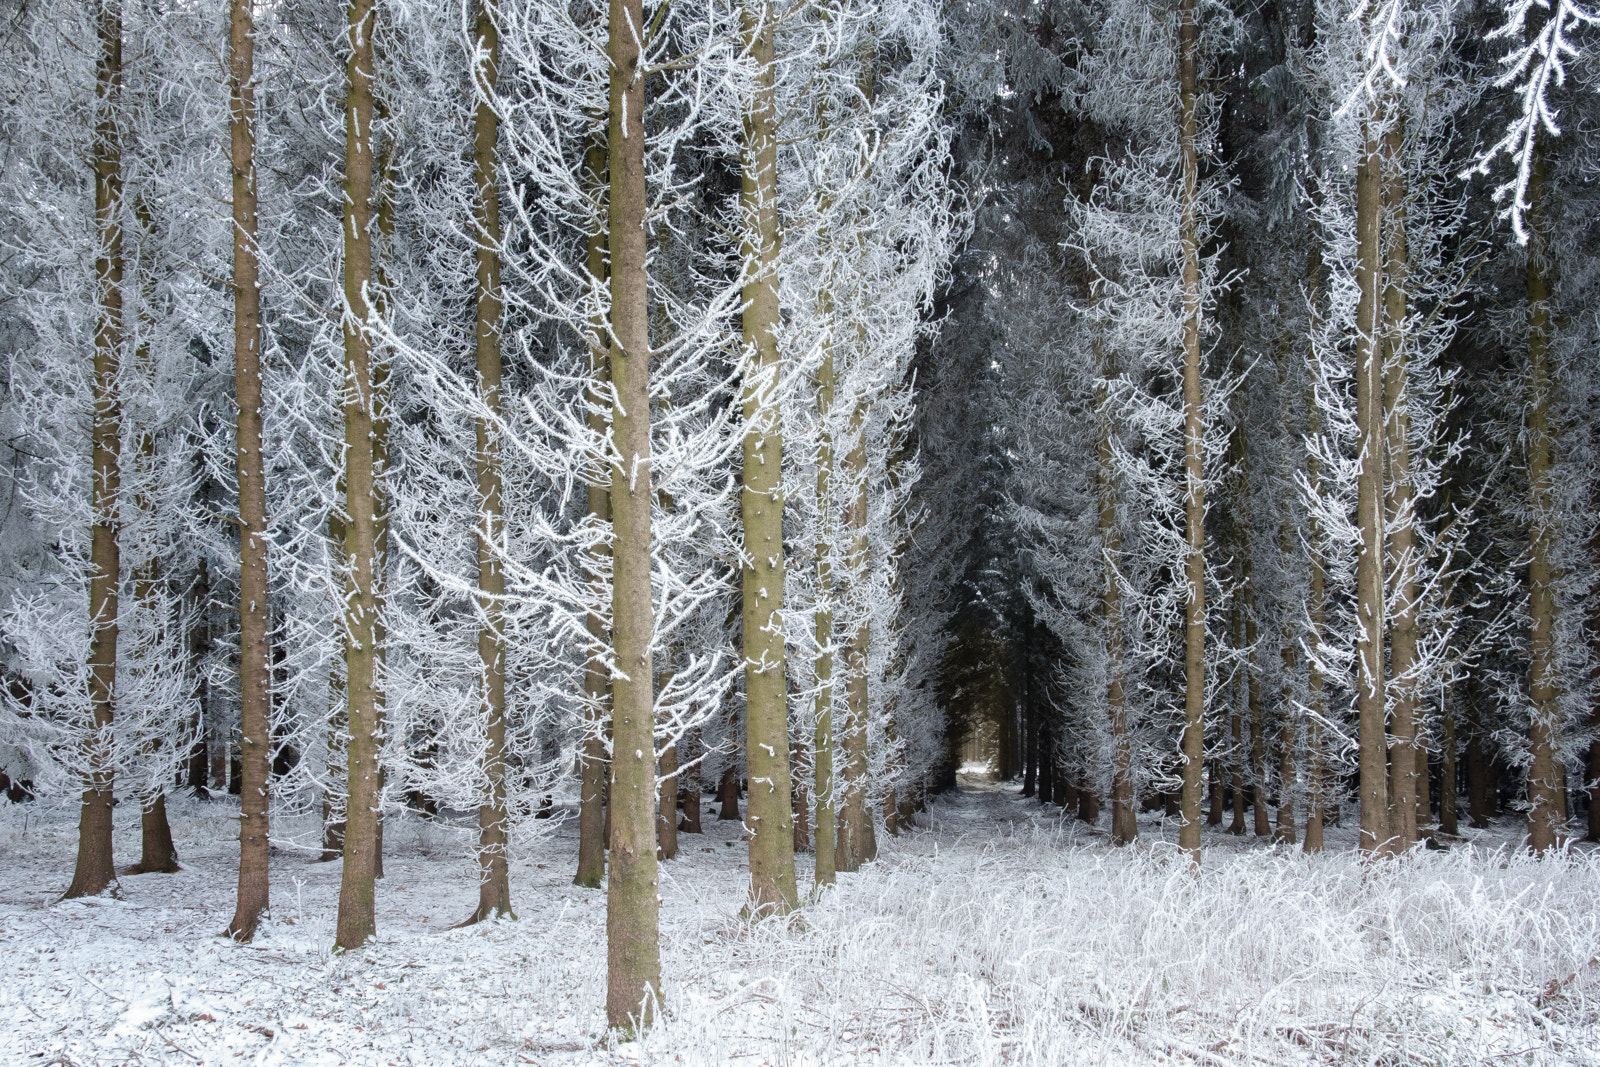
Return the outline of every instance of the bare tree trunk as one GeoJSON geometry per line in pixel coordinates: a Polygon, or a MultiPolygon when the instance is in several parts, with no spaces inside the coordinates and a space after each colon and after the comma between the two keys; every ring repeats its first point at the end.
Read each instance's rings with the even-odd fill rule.
{"type": "Polygon", "coordinates": [[[1530,550],[1528,571],[1530,631],[1530,703],[1528,791],[1529,803],[1527,845],[1539,854],[1557,846],[1560,802],[1555,747],[1559,726],[1559,685],[1556,661],[1551,469],[1552,447],[1549,413],[1552,385],[1548,356],[1549,320],[1547,273],[1551,262],[1544,215],[1545,156],[1541,145],[1535,147],[1527,190],[1527,224],[1529,239],[1526,273],[1530,397],[1527,406],[1527,469],[1530,488],[1530,550]]]}
{"type": "MultiPolygon", "coordinates": [[[[598,651],[608,644],[607,622],[600,614],[592,612],[585,619],[591,647],[584,673],[586,720],[580,750],[579,852],[574,884],[597,889],[604,879],[609,836],[605,809],[608,769],[605,747],[609,678],[607,668],[598,651]]],[[[607,432],[601,387],[610,377],[606,339],[606,322],[597,312],[589,323],[590,432],[598,436],[607,432]]],[[[606,135],[597,133],[590,141],[585,155],[584,178],[598,203],[608,194],[606,135]]],[[[597,290],[609,280],[609,239],[605,226],[597,226],[586,242],[587,283],[597,290]]],[[[611,520],[609,488],[601,483],[587,487],[587,506],[590,522],[601,523],[611,520]]],[[[590,563],[591,580],[598,583],[610,548],[599,544],[590,563]]]]}
{"type": "Polygon", "coordinates": [[[792,774],[793,836],[794,849],[796,853],[812,850],[812,836],[810,810],[810,791],[807,784],[808,776],[813,773],[806,744],[803,737],[796,740],[792,753],[791,770],[792,774]]]}
{"type": "Polygon", "coordinates": [[[701,804],[703,789],[700,779],[698,765],[695,769],[679,772],[679,793],[682,805],[683,820],[679,827],[681,832],[699,834],[703,832],[701,824],[701,804]]]}
{"type": "MultiPolygon", "coordinates": [[[[836,825],[834,768],[835,742],[833,714],[834,636],[834,591],[832,549],[834,530],[834,446],[831,422],[835,398],[836,376],[833,348],[828,345],[817,378],[819,427],[816,492],[818,520],[814,633],[818,650],[814,670],[817,687],[813,752],[816,813],[814,884],[820,887],[836,883],[836,825]]],[[[825,295],[824,313],[832,315],[832,300],[825,295]]]]}
{"type": "Polygon", "coordinates": [[[501,324],[503,311],[499,251],[501,235],[497,162],[498,118],[492,103],[497,86],[499,41],[494,0],[480,0],[474,32],[477,50],[473,65],[478,96],[474,116],[474,151],[477,223],[475,349],[479,395],[488,415],[477,420],[475,439],[478,516],[477,543],[480,623],[478,646],[485,742],[482,758],[485,792],[479,807],[478,863],[479,901],[467,923],[498,917],[514,918],[509,890],[506,760],[506,691],[503,605],[504,581],[499,554],[504,532],[500,444],[496,424],[501,413],[501,324]]]}
{"type": "Polygon", "coordinates": [[[658,876],[654,827],[656,803],[653,676],[650,645],[654,622],[651,588],[652,486],[647,270],[645,143],[645,75],[641,45],[644,32],[641,0],[609,0],[609,235],[612,332],[610,367],[615,399],[610,420],[619,462],[612,467],[610,493],[613,539],[612,621],[616,670],[612,686],[613,757],[610,778],[610,867],[607,888],[607,1019],[612,1030],[631,1034],[653,1021],[645,1016],[661,1001],[658,876]]]}
{"type": "MultiPolygon", "coordinates": [[[[1098,519],[1102,556],[1102,592],[1101,619],[1106,644],[1108,680],[1107,696],[1113,745],[1112,762],[1112,843],[1121,846],[1136,840],[1138,832],[1134,802],[1132,741],[1129,734],[1124,679],[1123,615],[1118,561],[1120,554],[1120,533],[1116,513],[1116,486],[1112,467],[1111,414],[1106,386],[1097,385],[1096,404],[1099,412],[1098,471],[1098,519]]],[[[1096,343],[1103,378],[1109,379],[1113,371],[1096,343]]]]}
{"type": "Polygon", "coordinates": [[[1209,762],[1208,784],[1209,788],[1209,805],[1206,815],[1205,824],[1209,826],[1221,826],[1223,822],[1225,803],[1225,769],[1220,758],[1213,757],[1209,762]]]}
{"type": "Polygon", "coordinates": [[[1200,332],[1203,311],[1200,280],[1199,220],[1198,92],[1196,0],[1179,0],[1179,78],[1180,100],[1179,136],[1182,165],[1182,278],[1184,301],[1182,396],[1184,411],[1185,534],[1186,538],[1184,627],[1185,711],[1181,744],[1183,759],[1183,790],[1179,845],[1193,863],[1200,863],[1201,785],[1204,741],[1205,639],[1204,498],[1203,441],[1200,332]]]}
{"type": "Polygon", "coordinates": [[[657,844],[658,858],[664,860],[674,859],[678,851],[677,835],[678,759],[676,743],[664,747],[659,757],[659,771],[660,779],[657,825],[657,844]]]}
{"type": "MultiPolygon", "coordinates": [[[[845,660],[846,675],[845,688],[846,724],[843,802],[838,821],[835,862],[837,871],[853,872],[878,855],[873,823],[868,801],[868,691],[867,662],[869,625],[865,616],[857,619],[849,634],[845,660]]],[[[851,554],[847,569],[859,597],[867,566],[867,500],[865,434],[866,402],[858,400],[850,425],[851,447],[844,460],[846,482],[853,490],[846,520],[852,535],[851,554]]]]}
{"type": "Polygon", "coordinates": [[[779,318],[777,152],[775,81],[774,15],[767,0],[746,0],[741,13],[745,53],[755,66],[755,89],[743,115],[741,212],[743,217],[743,340],[746,360],[742,400],[746,429],[743,445],[741,511],[744,545],[742,556],[742,631],[746,701],[750,891],[748,906],[752,914],[789,912],[796,904],[785,653],[782,620],[786,568],[783,549],[782,444],[776,398],[780,361],[776,332],[779,318]]]}
{"type": "MultiPolygon", "coordinates": [[[[160,577],[154,549],[155,504],[149,490],[156,464],[156,438],[148,424],[135,426],[136,480],[135,508],[141,525],[149,532],[144,550],[136,559],[132,567],[135,601],[148,626],[164,631],[169,621],[154,594],[160,577]]],[[[180,869],[164,802],[168,784],[163,780],[140,792],[141,852],[139,861],[123,872],[127,874],[177,873],[180,869]]],[[[134,353],[134,371],[147,388],[156,388],[150,350],[150,337],[154,329],[148,313],[155,299],[153,240],[155,227],[145,196],[136,198],[135,215],[139,226],[135,270],[140,292],[139,306],[142,327],[134,353]]],[[[141,747],[142,756],[153,758],[164,742],[154,740],[141,747]]]]}
{"type": "MultiPolygon", "coordinates": [[[[1276,828],[1273,837],[1275,843],[1291,845],[1296,844],[1297,836],[1295,795],[1298,787],[1297,775],[1298,733],[1291,685],[1289,681],[1297,669],[1297,658],[1294,652],[1291,635],[1285,633],[1281,653],[1284,680],[1280,697],[1281,718],[1278,742],[1279,767],[1278,772],[1278,798],[1276,828]]],[[[1283,542],[1287,546],[1287,532],[1283,542]]]]}
{"type": "Polygon", "coordinates": [[[1441,833],[1452,836],[1458,835],[1458,784],[1457,763],[1458,743],[1457,739],[1454,695],[1453,690],[1446,695],[1441,712],[1441,775],[1439,809],[1439,829],[1441,833]]]}
{"type": "Polygon", "coordinates": [[[1479,704],[1475,681],[1470,674],[1463,684],[1467,688],[1468,711],[1468,736],[1466,753],[1470,826],[1475,829],[1488,828],[1496,811],[1493,761],[1487,749],[1487,730],[1479,704]]]}
{"type": "Polygon", "coordinates": [[[1368,856],[1392,851],[1389,809],[1385,679],[1384,468],[1385,451],[1384,384],[1381,336],[1382,301],[1380,292],[1383,276],[1380,225],[1382,210],[1382,155],[1375,129],[1378,117],[1373,106],[1363,123],[1364,142],[1356,173],[1356,217],[1358,306],[1356,347],[1357,415],[1360,454],[1357,517],[1361,538],[1357,567],[1357,610],[1359,633],[1357,656],[1357,715],[1360,780],[1360,849],[1368,856]]]}
{"type": "Polygon", "coordinates": [[[736,765],[730,764],[725,768],[719,781],[717,797],[719,808],[718,821],[741,821],[739,806],[740,791],[738,769],[736,765]]]}
{"type": "Polygon", "coordinates": [[[84,737],[85,786],[81,803],[77,859],[73,879],[62,899],[101,895],[115,880],[112,852],[113,769],[109,749],[114,709],[120,571],[119,512],[122,412],[118,387],[123,339],[123,199],[121,157],[122,23],[120,0],[101,0],[97,16],[96,122],[93,155],[97,249],[95,259],[97,318],[94,341],[92,441],[93,489],[89,592],[90,606],[89,695],[92,729],[84,737]]]}
{"type": "Polygon", "coordinates": [[[349,57],[347,67],[345,198],[343,229],[344,275],[344,398],[346,504],[345,551],[348,572],[344,625],[347,720],[348,724],[346,825],[335,946],[340,951],[360,947],[375,935],[375,879],[377,872],[377,807],[380,799],[377,622],[378,517],[375,448],[377,407],[369,324],[374,279],[372,245],[374,170],[372,136],[375,10],[374,0],[351,0],[348,13],[349,57]]]}
{"type": "Polygon", "coordinates": [[[1253,829],[1256,837],[1268,837],[1272,832],[1267,795],[1268,762],[1265,731],[1265,722],[1256,652],[1258,633],[1253,572],[1250,560],[1250,540],[1247,531],[1244,544],[1244,625],[1247,653],[1245,682],[1250,726],[1250,786],[1253,809],[1253,829]]]}
{"type": "Polygon", "coordinates": [[[1385,132],[1382,188],[1384,220],[1386,224],[1384,302],[1384,419],[1389,477],[1386,496],[1387,565],[1396,597],[1389,614],[1390,675],[1388,732],[1394,739],[1389,751],[1389,830],[1396,850],[1407,849],[1419,841],[1416,726],[1417,614],[1419,593],[1416,574],[1418,552],[1410,465],[1405,336],[1408,264],[1405,223],[1406,180],[1402,170],[1403,126],[1397,118],[1385,132]]]}

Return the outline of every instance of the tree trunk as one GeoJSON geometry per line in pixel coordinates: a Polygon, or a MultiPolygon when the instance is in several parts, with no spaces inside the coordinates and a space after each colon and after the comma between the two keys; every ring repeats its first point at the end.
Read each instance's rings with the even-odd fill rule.
{"type": "Polygon", "coordinates": [[[62,899],[101,895],[115,880],[112,851],[113,771],[110,746],[114,709],[120,569],[119,516],[122,411],[118,387],[123,340],[123,250],[121,148],[122,24],[120,0],[101,0],[97,21],[98,46],[96,92],[97,113],[93,157],[97,249],[95,259],[97,317],[94,340],[92,437],[93,507],[89,576],[90,642],[88,666],[91,730],[84,735],[83,754],[86,771],[80,814],[78,850],[73,880],[62,899]]]}
{"type": "Polygon", "coordinates": [[[1441,712],[1441,777],[1439,801],[1439,829],[1441,833],[1452,836],[1458,835],[1458,794],[1456,717],[1453,693],[1448,691],[1441,712]]]}
{"type": "Polygon", "coordinates": [[[767,0],[745,2],[741,17],[745,53],[755,68],[754,88],[743,115],[741,212],[742,218],[744,376],[742,402],[745,431],[742,456],[741,520],[744,538],[742,557],[742,631],[746,709],[750,886],[748,906],[752,914],[789,912],[798,902],[794,859],[785,653],[782,620],[786,568],[783,549],[782,442],[776,391],[781,368],[776,332],[778,324],[778,230],[774,15],[767,0]]]}
{"type": "Polygon", "coordinates": [[[630,1034],[647,1025],[661,997],[658,875],[655,844],[654,694],[650,644],[654,625],[651,578],[653,478],[651,456],[644,107],[642,0],[609,0],[609,235],[612,336],[610,367],[615,399],[610,419],[618,462],[612,467],[610,493],[613,538],[612,629],[616,671],[612,686],[613,757],[610,778],[610,868],[607,886],[607,1019],[612,1030],[630,1034]]]}
{"type": "Polygon", "coordinates": [[[804,739],[798,739],[792,751],[791,770],[792,774],[793,836],[793,846],[796,853],[812,850],[812,839],[810,809],[810,791],[807,784],[808,773],[812,772],[804,739]]]}
{"type": "Polygon", "coordinates": [[[741,821],[739,806],[740,791],[738,769],[736,765],[730,764],[724,770],[719,782],[717,797],[719,808],[718,821],[741,821]]]}
{"type": "Polygon", "coordinates": [[[1253,807],[1254,833],[1256,837],[1269,837],[1272,832],[1267,792],[1268,766],[1264,710],[1260,692],[1260,680],[1256,655],[1258,632],[1252,566],[1250,560],[1250,540],[1247,532],[1244,544],[1244,627],[1247,652],[1245,681],[1250,734],[1250,790],[1253,807]]]}
{"type": "Polygon", "coordinates": [[[1367,855],[1391,852],[1385,693],[1384,463],[1385,455],[1384,383],[1381,335],[1382,242],[1380,238],[1382,162],[1375,126],[1379,116],[1370,112],[1363,122],[1363,146],[1356,173],[1357,307],[1356,365],[1357,423],[1360,454],[1357,518],[1361,541],[1357,565],[1357,723],[1360,777],[1360,850],[1367,855]]]}
{"type": "Polygon", "coordinates": [[[372,244],[374,173],[372,138],[375,10],[374,0],[351,0],[348,12],[348,42],[343,240],[345,306],[343,328],[345,376],[343,401],[346,493],[345,555],[347,574],[344,626],[347,721],[348,725],[346,819],[335,946],[340,952],[361,946],[375,935],[374,884],[377,868],[377,807],[380,799],[377,598],[377,521],[375,437],[377,412],[369,322],[371,310],[368,299],[374,283],[372,244]]]}
{"type": "Polygon", "coordinates": [[[1416,574],[1418,544],[1410,464],[1405,335],[1408,265],[1405,223],[1406,180],[1402,170],[1403,126],[1397,118],[1385,132],[1382,187],[1383,215],[1386,224],[1384,298],[1384,422],[1389,476],[1386,495],[1387,566],[1396,598],[1389,613],[1390,678],[1388,732],[1394,739],[1389,751],[1389,832],[1398,851],[1409,848],[1419,841],[1417,755],[1417,616],[1419,592],[1416,574]]]}
{"type": "Polygon", "coordinates": [[[1494,771],[1493,762],[1487,747],[1489,739],[1479,704],[1475,680],[1469,675],[1464,684],[1467,690],[1468,710],[1468,736],[1466,753],[1470,826],[1475,829],[1487,829],[1495,813],[1494,771]]]}
{"type": "Polygon", "coordinates": [[[663,748],[659,758],[659,773],[660,779],[657,824],[657,844],[658,858],[664,860],[674,859],[678,853],[677,832],[678,773],[677,744],[669,744],[663,748]]]}
{"type": "MultiPolygon", "coordinates": [[[[832,344],[825,349],[817,381],[819,428],[816,493],[818,522],[814,629],[817,648],[814,670],[817,688],[813,745],[815,816],[815,852],[814,885],[833,885],[836,880],[837,818],[835,809],[833,691],[835,652],[833,645],[834,595],[832,544],[834,533],[834,446],[832,429],[836,376],[832,344]]],[[[824,314],[832,315],[832,301],[824,294],[824,314]]]]}
{"type": "Polygon", "coordinates": [[[852,492],[846,519],[852,537],[848,569],[858,616],[849,634],[845,660],[845,696],[846,718],[843,804],[839,815],[836,845],[836,870],[849,872],[858,870],[861,864],[876,858],[877,850],[873,822],[867,801],[868,745],[868,692],[867,661],[869,626],[861,601],[865,593],[868,548],[866,523],[868,510],[865,433],[866,402],[858,399],[851,421],[850,436],[851,447],[844,460],[845,482],[852,492]]]}
{"type": "Polygon", "coordinates": [[[480,401],[487,412],[477,420],[475,439],[478,517],[476,526],[480,618],[478,645],[485,741],[481,759],[485,790],[479,808],[478,860],[479,902],[467,923],[498,917],[514,918],[509,889],[506,760],[506,691],[503,605],[504,582],[499,553],[504,540],[501,452],[497,426],[501,410],[501,324],[503,311],[499,251],[501,236],[497,159],[498,117],[493,105],[497,85],[499,41],[494,0],[480,0],[474,33],[478,50],[473,63],[477,94],[474,116],[474,149],[477,237],[475,291],[475,357],[480,401]]]}
{"type": "Polygon", "coordinates": [[[1225,805],[1225,787],[1224,783],[1225,769],[1220,759],[1214,757],[1209,762],[1209,806],[1204,823],[1209,826],[1222,826],[1225,805]]]}
{"type": "MultiPolygon", "coordinates": [[[[606,621],[599,612],[589,612],[585,620],[591,649],[584,670],[586,720],[579,756],[580,765],[579,850],[574,884],[597,889],[604,879],[608,840],[605,800],[608,771],[605,737],[608,703],[609,674],[601,654],[609,639],[606,621]]],[[[606,434],[607,424],[601,387],[610,377],[605,321],[597,310],[589,322],[589,430],[595,438],[606,434]]],[[[609,253],[607,228],[598,224],[587,240],[586,265],[588,283],[596,290],[595,300],[598,307],[600,289],[609,279],[609,253]]],[[[608,193],[606,134],[596,134],[590,141],[585,155],[584,177],[598,204],[608,193]]],[[[587,486],[587,509],[590,522],[600,525],[611,520],[609,487],[598,483],[587,486]]],[[[611,548],[601,542],[595,546],[589,566],[591,581],[598,586],[611,548]]]]}
{"type": "Polygon", "coordinates": [[[1077,813],[1078,819],[1092,826],[1097,823],[1100,809],[1099,795],[1092,789],[1086,786],[1076,789],[1077,813]]]}
{"type": "Polygon", "coordinates": [[[197,707],[195,740],[191,749],[187,770],[187,785],[196,799],[210,799],[208,786],[209,756],[206,733],[210,729],[209,704],[209,688],[204,672],[204,660],[210,645],[208,600],[210,595],[209,568],[203,555],[197,565],[193,591],[195,602],[194,624],[189,636],[189,645],[191,668],[193,672],[197,707]]]}
{"type": "MultiPolygon", "coordinates": [[[[1106,647],[1108,680],[1107,694],[1112,738],[1112,842],[1119,847],[1137,839],[1137,817],[1134,804],[1132,740],[1129,733],[1123,674],[1123,618],[1118,560],[1120,553],[1120,533],[1116,513],[1116,485],[1112,467],[1111,412],[1105,384],[1096,386],[1096,404],[1099,416],[1098,467],[1098,519],[1102,556],[1102,589],[1101,619],[1106,647]]],[[[1113,373],[1099,344],[1095,344],[1103,379],[1109,379],[1113,373]]]]}
{"type": "Polygon", "coordinates": [[[703,791],[697,768],[686,772],[680,771],[679,795],[681,799],[683,820],[679,828],[681,832],[699,834],[703,832],[701,824],[701,801],[703,791]]]}
{"type": "Polygon", "coordinates": [[[1530,549],[1528,573],[1530,630],[1530,703],[1528,793],[1527,845],[1539,854],[1557,845],[1559,806],[1555,745],[1559,728],[1559,697],[1555,647],[1555,619],[1551,475],[1552,448],[1549,412],[1552,387],[1548,356],[1549,322],[1547,273],[1551,254],[1545,232],[1544,205],[1545,158],[1542,147],[1535,147],[1527,189],[1527,228],[1530,235],[1526,271],[1529,373],[1530,393],[1527,410],[1527,469],[1530,488],[1530,549]]]}
{"type": "Polygon", "coordinates": [[[1201,371],[1201,301],[1199,231],[1198,83],[1197,64],[1199,41],[1195,0],[1179,0],[1179,79],[1180,101],[1179,134],[1182,172],[1181,239],[1183,252],[1182,281],[1184,298],[1182,391],[1184,414],[1185,533],[1186,537],[1184,627],[1185,710],[1181,744],[1183,759],[1183,791],[1179,846],[1194,864],[1200,863],[1201,796],[1204,738],[1204,672],[1205,614],[1203,437],[1201,371]]]}
{"type": "MultiPolygon", "coordinates": [[[[1279,755],[1277,819],[1273,839],[1276,844],[1294,845],[1297,839],[1296,811],[1298,730],[1294,712],[1293,692],[1290,682],[1297,668],[1297,658],[1293,650],[1292,636],[1285,632],[1281,655],[1283,670],[1283,683],[1280,696],[1281,718],[1278,741],[1279,755]]],[[[1283,545],[1287,548],[1289,538],[1285,535],[1283,545]]]]}

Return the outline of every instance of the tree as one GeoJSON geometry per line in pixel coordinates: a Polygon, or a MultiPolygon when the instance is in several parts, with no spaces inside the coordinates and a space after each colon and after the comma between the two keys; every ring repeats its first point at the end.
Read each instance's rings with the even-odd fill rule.
{"type": "Polygon", "coordinates": [[[250,941],[269,903],[268,787],[270,754],[270,701],[268,663],[268,605],[265,465],[263,455],[261,357],[261,319],[257,232],[253,6],[246,0],[231,0],[229,14],[230,159],[232,172],[234,337],[235,394],[237,407],[236,450],[240,521],[240,697],[242,782],[240,816],[240,858],[236,910],[226,932],[237,941],[250,941]]]}
{"type": "Polygon", "coordinates": [[[348,57],[346,68],[342,326],[345,376],[343,391],[345,514],[344,545],[346,576],[344,623],[347,724],[347,803],[336,946],[343,951],[359,947],[375,935],[374,880],[377,871],[381,688],[378,617],[378,458],[375,454],[377,410],[372,325],[375,279],[373,269],[374,101],[376,6],[373,0],[351,0],[348,10],[348,57]]]}

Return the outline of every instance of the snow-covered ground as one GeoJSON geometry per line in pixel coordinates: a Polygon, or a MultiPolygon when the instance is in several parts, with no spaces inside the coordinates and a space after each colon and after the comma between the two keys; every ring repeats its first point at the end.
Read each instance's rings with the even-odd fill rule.
{"type": "MultiPolygon", "coordinates": [[[[1586,845],[1540,863],[1497,847],[1515,833],[1509,823],[1454,848],[1369,867],[1350,855],[1348,831],[1333,831],[1323,858],[1208,833],[1206,864],[1196,874],[1175,853],[1159,818],[1144,822],[1139,846],[1115,851],[1100,832],[970,777],[959,794],[941,799],[916,833],[881,842],[882,857],[789,922],[740,923],[745,858],[738,824],[707,820],[705,836],[683,835],[680,858],[662,866],[665,1021],[642,1042],[609,1048],[603,1037],[604,893],[571,886],[576,840],[570,823],[530,845],[511,870],[518,920],[453,930],[477,896],[455,834],[417,820],[390,823],[375,942],[361,953],[330,955],[339,869],[287,851],[273,859],[273,920],[252,946],[217,937],[232,912],[235,855],[226,802],[176,801],[172,816],[184,872],[122,878],[122,900],[55,902],[71,876],[75,811],[59,805],[0,806],[0,1064],[397,1064],[1028,1064],[1600,1064],[1600,856],[1586,845]]],[[[117,808],[119,864],[137,858],[137,812],[127,803],[117,808]]]]}

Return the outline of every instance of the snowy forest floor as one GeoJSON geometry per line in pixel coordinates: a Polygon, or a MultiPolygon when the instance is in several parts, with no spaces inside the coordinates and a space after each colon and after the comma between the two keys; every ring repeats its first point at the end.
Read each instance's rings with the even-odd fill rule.
{"type": "MultiPolygon", "coordinates": [[[[228,801],[175,800],[171,818],[184,872],[122,877],[122,900],[55,901],[70,878],[76,836],[73,805],[0,806],[0,1064],[498,1065],[503,1064],[1154,1064],[1600,1064],[1600,853],[1585,844],[1542,862],[1513,853],[1510,821],[1451,849],[1368,866],[1354,858],[1349,828],[1330,831],[1329,852],[1319,857],[1208,831],[1204,867],[1194,873],[1174,850],[1175,828],[1145,815],[1138,845],[1114,850],[1105,834],[1020,797],[1015,787],[964,775],[960,792],[938,799],[913,833],[880,841],[881,857],[790,921],[740,922],[746,880],[740,824],[707,818],[704,836],[682,835],[679,859],[662,865],[662,953],[667,1015],[645,1041],[613,1047],[604,1040],[605,892],[571,886],[577,840],[571,819],[526,845],[511,871],[516,920],[451,930],[477,899],[472,871],[457,846],[462,835],[416,819],[389,825],[376,940],[363,953],[330,954],[340,867],[287,850],[273,856],[273,918],[252,946],[217,937],[232,912],[236,855],[228,801]]],[[[127,802],[117,808],[119,864],[137,859],[137,811],[127,802]]],[[[810,884],[809,857],[799,857],[802,887],[810,884]]]]}

